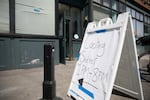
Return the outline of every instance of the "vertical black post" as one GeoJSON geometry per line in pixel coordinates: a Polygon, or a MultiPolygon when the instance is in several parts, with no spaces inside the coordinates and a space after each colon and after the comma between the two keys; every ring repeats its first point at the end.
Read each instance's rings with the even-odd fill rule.
{"type": "Polygon", "coordinates": [[[55,0],[55,30],[56,36],[59,36],[59,32],[58,34],[59,30],[58,32],[59,26],[59,9],[58,4],[59,6],[59,0],[55,0]]]}
{"type": "Polygon", "coordinates": [[[93,20],[93,0],[88,0],[89,5],[88,6],[89,11],[88,12],[88,22],[92,22],[93,20]]]}
{"type": "Polygon", "coordinates": [[[41,100],[61,100],[60,98],[56,97],[56,83],[55,78],[54,74],[55,76],[54,63],[54,54],[53,56],[54,52],[54,47],[48,44],[45,44],[44,47],[44,75],[43,90],[43,99],[41,100]]]}
{"type": "Polygon", "coordinates": [[[9,26],[10,28],[10,32],[11,34],[15,34],[15,0],[9,0],[9,18],[10,22],[9,26]]]}

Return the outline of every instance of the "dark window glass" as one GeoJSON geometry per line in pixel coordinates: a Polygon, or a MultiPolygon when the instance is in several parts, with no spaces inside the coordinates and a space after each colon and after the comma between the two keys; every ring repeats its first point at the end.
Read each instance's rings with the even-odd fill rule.
{"type": "Polygon", "coordinates": [[[140,20],[140,13],[138,12],[136,12],[136,19],[140,20]]]}
{"type": "Polygon", "coordinates": [[[110,0],[103,0],[103,5],[108,6],[106,7],[110,7],[110,0]]]}
{"type": "Polygon", "coordinates": [[[131,13],[132,17],[136,18],[134,17],[136,17],[135,10],[133,8],[131,12],[133,13],[131,13]]]}
{"type": "Polygon", "coordinates": [[[112,5],[112,9],[117,10],[118,8],[118,1],[114,0],[111,1],[112,5]]]}
{"type": "Polygon", "coordinates": [[[125,5],[124,4],[120,2],[119,5],[119,11],[121,12],[125,12],[126,10],[125,5]]]}
{"type": "Polygon", "coordinates": [[[101,3],[101,0],[92,0],[97,3],[101,3]]]}

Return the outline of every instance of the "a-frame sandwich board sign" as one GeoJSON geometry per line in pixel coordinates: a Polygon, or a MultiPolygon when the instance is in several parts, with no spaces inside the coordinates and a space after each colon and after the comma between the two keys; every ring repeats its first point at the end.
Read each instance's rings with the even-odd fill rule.
{"type": "Polygon", "coordinates": [[[128,12],[119,15],[116,23],[112,23],[111,19],[108,18],[100,20],[98,23],[94,22],[89,23],[86,30],[79,54],[78,59],[68,91],[68,96],[71,96],[77,100],[110,100],[111,95],[113,87],[118,90],[129,95],[132,94],[131,96],[135,97],[135,98],[140,100],[144,100],[140,78],[138,62],[137,58],[135,41],[133,33],[133,28],[131,16],[128,12]],[[128,61],[124,61],[127,60],[128,58],[128,61]]]}
{"type": "Polygon", "coordinates": [[[114,89],[115,89],[126,94],[139,100],[144,100],[142,88],[140,77],[139,67],[137,53],[136,46],[135,42],[134,33],[133,25],[131,15],[128,14],[130,13],[126,13],[123,17],[123,15],[118,15],[121,17],[118,17],[117,22],[117,23],[122,22],[126,22],[123,24],[126,24],[126,27],[124,27],[125,36],[124,39],[124,44],[123,44],[121,56],[118,68],[117,75],[115,81],[114,89]]]}

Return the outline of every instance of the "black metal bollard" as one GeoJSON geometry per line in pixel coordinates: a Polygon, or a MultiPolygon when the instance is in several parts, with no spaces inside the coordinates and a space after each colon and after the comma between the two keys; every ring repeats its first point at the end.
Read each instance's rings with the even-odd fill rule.
{"type": "Polygon", "coordinates": [[[54,54],[53,56],[54,52],[54,47],[49,44],[45,44],[44,47],[44,74],[43,89],[43,98],[40,100],[62,100],[61,98],[57,97],[56,96],[56,84],[55,77],[54,62],[54,54]]]}

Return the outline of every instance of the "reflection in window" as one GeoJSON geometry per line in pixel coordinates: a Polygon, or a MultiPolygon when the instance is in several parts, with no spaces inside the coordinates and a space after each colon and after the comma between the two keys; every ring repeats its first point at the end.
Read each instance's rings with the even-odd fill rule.
{"type": "Polygon", "coordinates": [[[132,17],[136,18],[135,17],[135,11],[136,10],[132,9],[132,17]]]}
{"type": "Polygon", "coordinates": [[[150,35],[150,25],[146,24],[144,26],[144,35],[150,35]]]}
{"type": "MultiPolygon", "coordinates": [[[[148,24],[150,24],[150,17],[148,17],[148,24]]],[[[150,26],[150,25],[149,25],[150,26]]]]}
{"type": "Polygon", "coordinates": [[[139,21],[140,17],[140,13],[138,12],[136,12],[136,19],[138,19],[139,21]]]}
{"type": "Polygon", "coordinates": [[[120,12],[125,12],[126,10],[124,9],[126,9],[124,4],[122,2],[121,4],[120,2],[119,7],[120,12]]]}
{"type": "Polygon", "coordinates": [[[137,35],[138,37],[142,37],[144,35],[143,22],[137,21],[137,35]]]}
{"type": "Polygon", "coordinates": [[[107,6],[108,8],[110,5],[110,0],[103,0],[103,5],[107,6]]]}
{"type": "Polygon", "coordinates": [[[143,14],[140,14],[140,20],[143,21],[143,14]]]}
{"type": "Polygon", "coordinates": [[[148,17],[146,15],[144,18],[144,22],[147,23],[148,23],[148,17]]]}
{"type": "Polygon", "coordinates": [[[77,8],[72,7],[71,10],[71,15],[73,23],[72,29],[73,31],[73,35],[72,35],[74,39],[74,35],[77,34],[78,34],[79,38],[81,35],[81,30],[80,23],[79,23],[81,18],[80,17],[80,10],[77,8]]]}
{"type": "Polygon", "coordinates": [[[63,24],[64,20],[63,19],[63,15],[59,14],[59,27],[58,32],[59,36],[63,36],[63,24]]]}
{"type": "Polygon", "coordinates": [[[150,24],[150,17],[146,16],[144,18],[144,22],[148,24],[150,24]]]}
{"type": "Polygon", "coordinates": [[[70,11],[68,10],[70,10],[69,6],[68,6],[64,4],[59,4],[59,13],[64,14],[66,16],[70,16],[70,11]]]}
{"type": "Polygon", "coordinates": [[[117,12],[112,12],[112,19],[114,23],[117,21],[117,12]]]}
{"type": "Polygon", "coordinates": [[[83,7],[83,14],[81,15],[83,15],[82,19],[83,21],[81,25],[82,25],[81,32],[81,36],[79,37],[83,38],[84,34],[85,31],[88,23],[89,18],[88,17],[88,10],[89,12],[88,7],[87,5],[84,9],[83,7]]]}
{"type": "Polygon", "coordinates": [[[77,32],[78,30],[78,24],[76,19],[73,23],[73,28],[74,26],[73,31],[73,37],[74,39],[74,35],[79,33],[77,32]]]}
{"type": "Polygon", "coordinates": [[[101,0],[93,0],[94,2],[101,3],[101,0]]]}
{"type": "Polygon", "coordinates": [[[136,20],[135,19],[131,20],[133,21],[133,25],[134,31],[135,36],[137,36],[137,31],[136,24],[136,20]]]}
{"type": "Polygon", "coordinates": [[[109,9],[102,7],[100,8],[96,6],[94,6],[93,9],[93,17],[95,21],[99,21],[101,19],[110,17],[110,13],[111,13],[109,9]]]}
{"type": "Polygon", "coordinates": [[[127,7],[126,7],[126,11],[131,13],[132,15],[131,8],[127,7]]]}
{"type": "Polygon", "coordinates": [[[9,0],[0,0],[0,33],[9,33],[9,0]]]}
{"type": "Polygon", "coordinates": [[[118,10],[117,9],[118,2],[115,0],[110,1],[112,2],[112,9],[118,10]]]}

